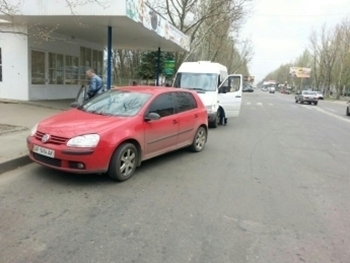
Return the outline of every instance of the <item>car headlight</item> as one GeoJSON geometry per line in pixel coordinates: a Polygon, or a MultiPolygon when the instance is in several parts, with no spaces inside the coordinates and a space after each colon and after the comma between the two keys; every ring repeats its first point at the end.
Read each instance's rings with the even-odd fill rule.
{"type": "Polygon", "coordinates": [[[211,113],[213,110],[213,106],[211,105],[209,106],[207,106],[205,107],[208,113],[211,113]]]}
{"type": "Polygon", "coordinates": [[[99,142],[100,138],[101,137],[97,134],[86,134],[88,135],[83,135],[74,137],[70,139],[67,143],[67,146],[76,147],[96,147],[99,142]]]}
{"type": "Polygon", "coordinates": [[[33,136],[34,136],[37,130],[38,126],[38,124],[36,124],[31,130],[30,135],[33,136]]]}

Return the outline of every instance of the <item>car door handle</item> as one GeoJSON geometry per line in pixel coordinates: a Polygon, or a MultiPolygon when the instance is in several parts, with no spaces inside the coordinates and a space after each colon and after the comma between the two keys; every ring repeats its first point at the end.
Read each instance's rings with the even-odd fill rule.
{"type": "Polygon", "coordinates": [[[198,114],[195,114],[194,117],[197,118],[198,118],[198,114]]]}
{"type": "Polygon", "coordinates": [[[235,98],[241,98],[241,96],[235,96],[235,98]]]}
{"type": "Polygon", "coordinates": [[[177,124],[178,123],[177,120],[173,120],[173,124],[177,124]]]}

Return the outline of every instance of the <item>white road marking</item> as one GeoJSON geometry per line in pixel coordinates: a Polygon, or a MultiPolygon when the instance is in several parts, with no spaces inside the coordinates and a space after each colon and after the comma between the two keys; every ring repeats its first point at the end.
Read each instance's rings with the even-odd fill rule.
{"type": "Polygon", "coordinates": [[[315,107],[315,111],[316,110],[323,113],[336,118],[343,121],[350,123],[350,118],[348,119],[347,120],[345,116],[343,117],[336,115],[332,113],[326,111],[318,107],[315,107]]]}
{"type": "Polygon", "coordinates": [[[337,111],[329,108],[325,108],[325,109],[333,112],[337,112],[337,111]]]}
{"type": "Polygon", "coordinates": [[[261,106],[263,104],[260,102],[258,102],[257,105],[261,106]]]}

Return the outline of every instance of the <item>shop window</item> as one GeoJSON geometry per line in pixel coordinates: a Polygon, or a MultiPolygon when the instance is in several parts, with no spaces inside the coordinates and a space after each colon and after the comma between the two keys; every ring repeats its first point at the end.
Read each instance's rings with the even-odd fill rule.
{"type": "Polygon", "coordinates": [[[2,82],[2,51],[0,47],[0,82],[2,82]]]}
{"type": "Polygon", "coordinates": [[[41,84],[39,85],[45,84],[45,52],[37,51],[32,50],[31,55],[31,83],[35,85],[36,84],[41,84]]]}
{"type": "Polygon", "coordinates": [[[67,85],[74,84],[78,84],[79,76],[79,70],[78,57],[70,56],[66,55],[65,58],[65,84],[67,85]]]}
{"type": "Polygon", "coordinates": [[[57,59],[56,76],[56,84],[64,84],[64,55],[60,54],[57,54],[57,59]]]}
{"type": "Polygon", "coordinates": [[[90,49],[91,48],[80,47],[80,59],[79,72],[79,76],[80,84],[86,84],[87,80],[86,75],[86,70],[90,68],[94,69],[97,75],[98,75],[103,78],[103,52],[101,51],[90,49]]]}
{"type": "Polygon", "coordinates": [[[48,70],[49,76],[49,84],[56,84],[56,63],[57,65],[56,58],[56,54],[54,53],[49,53],[49,72],[48,70]]]}

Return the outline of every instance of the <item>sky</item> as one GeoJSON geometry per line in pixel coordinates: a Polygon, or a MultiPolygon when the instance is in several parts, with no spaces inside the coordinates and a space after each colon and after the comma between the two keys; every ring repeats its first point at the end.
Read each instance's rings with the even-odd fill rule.
{"type": "Polygon", "coordinates": [[[250,74],[255,77],[255,84],[264,79],[267,74],[277,69],[280,65],[292,62],[301,55],[305,48],[309,47],[310,43],[309,38],[312,30],[321,31],[323,25],[326,24],[327,28],[332,28],[347,17],[350,18],[350,0],[292,0],[255,0],[253,6],[253,11],[243,27],[242,34],[242,38],[251,40],[254,50],[254,54],[252,59],[248,66],[250,74]]]}

